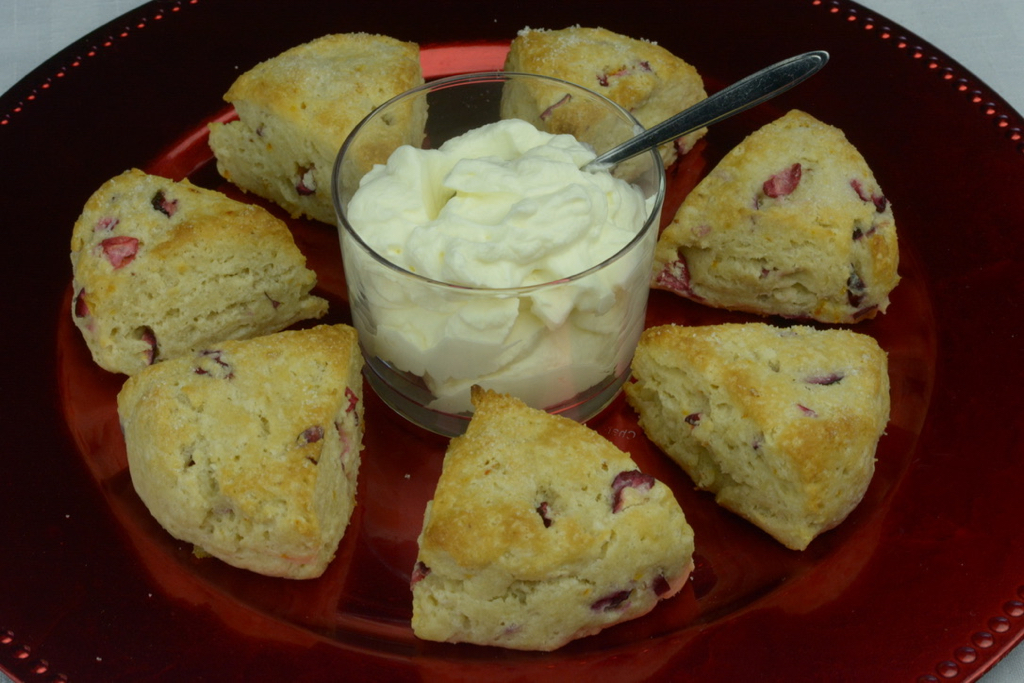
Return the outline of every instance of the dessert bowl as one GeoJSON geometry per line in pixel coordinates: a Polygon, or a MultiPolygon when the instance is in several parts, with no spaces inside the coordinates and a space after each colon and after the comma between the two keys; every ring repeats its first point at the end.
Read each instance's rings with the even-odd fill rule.
{"type": "Polygon", "coordinates": [[[597,93],[555,78],[507,72],[483,72],[436,80],[403,94],[380,106],[353,130],[335,161],[333,184],[343,261],[354,325],[359,332],[369,384],[390,407],[419,426],[449,436],[463,433],[471,413],[470,390],[473,384],[517,396],[531,406],[580,420],[592,418],[615,397],[629,373],[629,364],[644,323],[652,260],[665,192],[664,166],[655,149],[636,156],[612,170],[581,171],[587,160],[636,135],[642,128],[627,111],[597,93]],[[396,126],[422,126],[422,154],[384,142],[396,126]],[[545,151],[525,162],[535,137],[547,141],[545,151]],[[439,160],[446,151],[459,162],[439,160]],[[485,133],[497,136],[486,142],[476,139],[485,133]]]}

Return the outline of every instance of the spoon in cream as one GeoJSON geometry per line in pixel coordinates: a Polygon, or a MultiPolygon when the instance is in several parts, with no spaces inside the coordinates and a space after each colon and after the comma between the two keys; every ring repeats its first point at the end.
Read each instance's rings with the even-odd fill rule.
{"type": "Polygon", "coordinates": [[[584,166],[586,170],[606,169],[647,150],[723,120],[773,98],[799,84],[819,71],[828,62],[829,54],[825,51],[812,51],[786,59],[748,76],[602,154],[584,166]]]}

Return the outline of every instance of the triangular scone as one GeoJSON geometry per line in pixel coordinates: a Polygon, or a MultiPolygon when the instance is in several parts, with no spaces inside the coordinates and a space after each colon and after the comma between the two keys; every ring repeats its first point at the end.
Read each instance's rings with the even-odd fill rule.
{"type": "MultiPolygon", "coordinates": [[[[233,105],[240,119],[227,123],[211,123],[209,141],[222,176],[241,188],[279,204],[294,217],[302,215],[334,225],[336,221],[332,200],[331,178],[336,156],[351,130],[374,109],[396,95],[423,83],[418,45],[385,36],[360,33],[328,35],[285,51],[242,74],[225,94],[225,100],[233,105]]],[[[404,118],[396,116],[379,129],[381,148],[389,152],[402,144],[418,144],[422,139],[426,113],[423,107],[409,110],[404,118]]],[[[386,161],[387,156],[366,163],[386,161]]]]}
{"type": "Polygon", "coordinates": [[[758,525],[789,548],[802,550],[819,534],[841,523],[863,498],[873,474],[876,447],[889,418],[889,384],[886,354],[871,337],[847,330],[803,327],[779,328],[760,323],[692,327],[669,325],[644,330],[632,366],[635,382],[625,384],[627,400],[639,414],[644,433],[684,469],[699,488],[713,492],[718,503],[758,525]]]}
{"type": "Polygon", "coordinates": [[[333,557],[353,511],[362,442],[362,360],[354,328],[336,324],[219,344],[191,357],[160,363],[127,380],[118,397],[118,410],[126,443],[129,468],[134,488],[153,516],[171,535],[234,566],[268,575],[299,579],[319,577],[333,557]]]}
{"type": "MultiPolygon", "coordinates": [[[[504,67],[504,71],[533,73],[559,78],[597,92],[625,108],[645,127],[651,127],[706,98],[703,81],[695,68],[659,45],[645,40],[624,36],[605,29],[574,26],[558,30],[523,28],[511,43],[504,67]]],[[[539,100],[528,96],[528,83],[513,101],[505,103],[507,114],[528,120],[545,119],[548,124],[572,109],[571,102],[539,100]]],[[[679,154],[686,154],[707,130],[702,129],[659,147],[665,165],[672,163],[679,154]]],[[[571,125],[563,129],[557,126],[552,132],[574,132],[571,125]]]]}
{"type": "Polygon", "coordinates": [[[620,622],[639,617],[679,590],[692,568],[693,534],[670,488],[639,471],[628,455],[584,425],[531,408],[515,398],[473,388],[476,411],[465,434],[451,441],[434,497],[426,511],[412,583],[414,633],[422,639],[549,651],[620,622]]]}
{"type": "Polygon", "coordinates": [[[674,218],[661,235],[656,252],[653,285],[715,307],[833,323],[852,323],[886,311],[890,291],[898,284],[898,245],[892,209],[866,162],[840,130],[796,109],[751,134],[728,154],[686,198],[674,218]]]}
{"type": "Polygon", "coordinates": [[[155,362],[186,355],[226,339],[238,339],[273,333],[301,320],[323,317],[329,307],[325,300],[310,294],[317,281],[287,226],[264,209],[236,201],[220,193],[132,169],[108,181],[90,197],[74,227],[71,243],[74,296],[71,313],[97,364],[109,371],[133,375],[155,362]]]}

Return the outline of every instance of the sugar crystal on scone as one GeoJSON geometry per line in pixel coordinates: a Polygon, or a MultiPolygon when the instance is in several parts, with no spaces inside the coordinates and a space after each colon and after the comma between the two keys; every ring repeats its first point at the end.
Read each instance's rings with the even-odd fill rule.
{"type": "Polygon", "coordinates": [[[685,199],[673,219],[658,239],[652,285],[713,307],[831,323],[851,323],[870,318],[888,309],[890,293],[899,281],[897,233],[891,205],[864,158],[839,129],[796,109],[755,131],[734,148],[685,199]]]}
{"type": "Polygon", "coordinates": [[[126,445],[129,469],[134,488],[155,519],[175,538],[194,544],[198,553],[211,555],[234,566],[272,576],[300,579],[319,577],[334,556],[354,509],[363,430],[362,360],[354,328],[344,325],[321,326],[210,346],[192,356],[160,363],[128,379],[118,396],[118,410],[126,445]]]}
{"type": "Polygon", "coordinates": [[[516,398],[474,388],[476,410],[465,434],[451,441],[433,499],[427,506],[412,580],[414,633],[422,639],[548,651],[621,622],[640,617],[680,590],[692,568],[693,534],[670,488],[639,470],[631,457],[585,425],[529,407],[516,398]]]}
{"type": "Polygon", "coordinates": [[[156,362],[185,355],[224,340],[246,338],[278,331],[299,321],[324,316],[328,302],[310,294],[317,281],[287,226],[262,208],[238,202],[218,192],[132,169],[104,183],[89,199],[75,225],[71,241],[73,297],[71,314],[97,364],[112,372],[134,374],[156,362]]]}

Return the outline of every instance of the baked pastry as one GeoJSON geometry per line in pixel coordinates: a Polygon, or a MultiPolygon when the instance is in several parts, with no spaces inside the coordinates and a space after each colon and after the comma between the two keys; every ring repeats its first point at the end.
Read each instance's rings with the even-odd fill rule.
{"type": "MultiPolygon", "coordinates": [[[[532,73],[555,77],[597,92],[627,109],[646,129],[707,98],[702,79],[694,67],[655,43],[618,34],[606,29],[574,26],[559,30],[523,28],[511,43],[504,67],[504,71],[532,73]]],[[[525,91],[517,93],[506,114],[536,123],[543,118],[547,131],[577,133],[578,122],[572,122],[572,103],[549,93],[540,99],[525,91]]],[[[660,146],[659,150],[666,166],[690,150],[707,129],[702,129],[660,146]]]]}
{"type": "Polygon", "coordinates": [[[333,557],[353,511],[362,440],[362,360],[354,328],[343,325],[288,331],[248,340],[223,342],[191,356],[160,363],[127,380],[117,398],[132,484],[155,519],[175,538],[194,544],[198,553],[209,554],[231,565],[267,575],[299,579],[319,577],[333,557]]]}
{"type": "Polygon", "coordinates": [[[630,457],[592,430],[569,419],[527,407],[521,400],[474,387],[475,412],[464,435],[451,440],[434,496],[426,510],[412,582],[414,634],[423,639],[547,651],[620,622],[647,614],[658,601],[678,592],[692,568],[693,534],[670,488],[639,471],[630,457]]]}
{"type": "Polygon", "coordinates": [[[832,323],[853,323],[886,311],[890,292],[899,282],[897,234],[892,209],[866,162],[841,131],[795,109],[751,134],[728,154],[686,198],[660,238],[656,252],[653,285],[714,307],[832,323]]]}
{"type": "Polygon", "coordinates": [[[154,362],[188,354],[226,339],[251,337],[280,330],[300,320],[322,317],[327,311],[327,301],[309,294],[317,282],[286,225],[262,208],[237,202],[219,193],[132,169],[106,182],[90,197],[73,229],[70,252],[73,269],[73,317],[98,365],[112,372],[135,374],[154,362]]]}
{"type": "Polygon", "coordinates": [[[652,441],[683,468],[699,488],[713,492],[718,503],[757,525],[791,549],[804,550],[814,537],[842,522],[862,499],[873,475],[875,449],[888,421],[890,402],[886,354],[870,336],[843,329],[818,330],[802,326],[780,328],[758,323],[692,327],[668,325],[646,329],[642,335],[632,366],[635,382],[625,384],[627,400],[639,414],[641,427],[652,441]]]}
{"type": "MultiPolygon", "coordinates": [[[[233,105],[239,118],[227,123],[211,123],[209,141],[222,176],[242,189],[277,203],[295,217],[303,215],[335,226],[331,181],[335,158],[350,132],[366,115],[392,97],[423,83],[418,45],[385,36],[360,33],[328,35],[296,47],[259,64],[240,76],[225,94],[225,100],[233,105]]],[[[422,107],[410,108],[404,120],[391,120],[380,128],[382,158],[368,161],[383,163],[392,149],[402,144],[418,144],[422,139],[426,111],[422,107]]]]}

